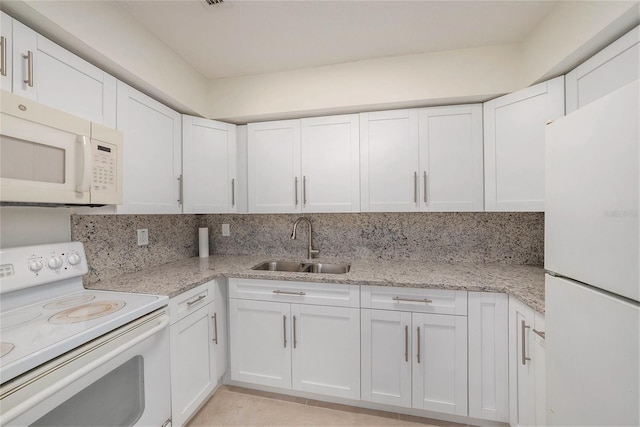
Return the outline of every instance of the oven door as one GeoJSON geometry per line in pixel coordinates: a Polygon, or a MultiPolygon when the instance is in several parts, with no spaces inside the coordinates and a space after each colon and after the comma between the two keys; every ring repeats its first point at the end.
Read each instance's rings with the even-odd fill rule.
{"type": "Polygon", "coordinates": [[[0,202],[81,204],[90,203],[91,165],[92,154],[90,138],[91,122],[3,91],[1,103],[2,109],[0,117],[0,202]]]}
{"type": "Polygon", "coordinates": [[[117,329],[3,385],[0,389],[0,424],[4,426],[32,425],[43,426],[169,426],[171,422],[169,342],[169,320],[166,309],[162,309],[117,329]]]}

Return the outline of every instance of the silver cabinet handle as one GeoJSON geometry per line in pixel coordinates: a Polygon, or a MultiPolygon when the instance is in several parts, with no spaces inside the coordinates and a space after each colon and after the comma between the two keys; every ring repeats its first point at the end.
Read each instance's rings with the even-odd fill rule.
{"type": "Polygon", "coordinates": [[[0,57],[0,73],[3,77],[7,75],[7,41],[5,37],[4,36],[0,36],[0,48],[2,51],[0,57]]]}
{"type": "Polygon", "coordinates": [[[526,325],[525,321],[523,319],[521,322],[521,332],[522,344],[521,342],[522,349],[521,347],[522,354],[521,361],[522,365],[526,365],[526,361],[532,360],[528,357],[526,357],[526,342],[525,337],[526,329],[530,329],[530,326],[526,325]]]}
{"type": "Polygon", "coordinates": [[[236,206],[235,205],[235,179],[234,177],[231,181],[231,189],[232,203],[232,207],[236,206]]]}
{"type": "Polygon", "coordinates": [[[296,349],[297,345],[296,326],[296,317],[294,314],[293,319],[293,348],[296,349]]]}
{"type": "Polygon", "coordinates": [[[206,295],[200,295],[199,297],[191,301],[189,301],[187,302],[187,306],[192,306],[192,305],[197,303],[201,301],[202,299],[206,298],[206,295]]]}
{"type": "Polygon", "coordinates": [[[417,330],[417,363],[419,364],[421,363],[420,356],[420,341],[421,337],[420,328],[418,325],[417,330]]]}
{"type": "Polygon", "coordinates": [[[26,55],[23,55],[23,58],[25,58],[27,63],[27,79],[22,82],[26,83],[29,87],[34,87],[33,65],[33,53],[32,51],[28,51],[26,55]]]}
{"type": "Polygon", "coordinates": [[[404,329],[405,339],[405,350],[404,348],[405,354],[405,362],[407,362],[409,361],[408,348],[408,325],[405,325],[405,331],[404,329]]]}
{"type": "Polygon", "coordinates": [[[170,418],[166,420],[162,425],[162,427],[167,427],[171,425],[172,419],[170,418]]]}
{"type": "Polygon", "coordinates": [[[294,182],[295,203],[296,207],[297,206],[299,202],[298,199],[298,177],[295,177],[294,182]]]}
{"type": "Polygon", "coordinates": [[[183,176],[181,173],[177,179],[179,183],[179,192],[177,201],[179,205],[182,205],[183,203],[183,176]]]}
{"type": "Polygon", "coordinates": [[[424,187],[423,191],[424,195],[424,202],[426,205],[428,201],[427,196],[427,172],[425,171],[423,175],[424,181],[424,187]]]}
{"type": "Polygon", "coordinates": [[[303,205],[307,206],[306,205],[307,203],[306,188],[306,176],[303,176],[303,205]]]}
{"type": "Polygon", "coordinates": [[[398,296],[391,298],[395,301],[399,302],[403,301],[412,302],[430,303],[434,302],[432,300],[424,298],[425,299],[421,299],[403,298],[398,296]]]}
{"type": "Polygon", "coordinates": [[[217,346],[218,342],[218,338],[217,321],[217,313],[214,313],[214,315],[212,317],[214,325],[214,331],[215,337],[214,335],[213,341],[217,346]]]}
{"type": "Polygon", "coordinates": [[[287,345],[286,334],[286,315],[283,315],[283,339],[284,347],[285,349],[287,345]]]}
{"type": "Polygon", "coordinates": [[[306,295],[305,292],[299,291],[301,292],[289,291],[273,290],[273,293],[276,294],[292,295],[297,296],[302,296],[306,295]]]}
{"type": "Polygon", "coordinates": [[[417,203],[418,201],[418,184],[417,171],[414,171],[414,203],[417,203]]]}
{"type": "Polygon", "coordinates": [[[533,329],[533,332],[537,334],[539,336],[544,339],[546,339],[546,335],[544,331],[539,331],[535,329],[533,329]]]}

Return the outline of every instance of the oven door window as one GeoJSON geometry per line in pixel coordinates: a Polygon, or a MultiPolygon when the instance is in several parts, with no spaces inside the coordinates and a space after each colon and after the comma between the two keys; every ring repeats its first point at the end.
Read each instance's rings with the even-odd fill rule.
{"type": "Polygon", "coordinates": [[[32,426],[64,426],[68,427],[77,426],[133,426],[144,413],[144,358],[139,355],[132,358],[73,396],[36,421],[32,426]]]}

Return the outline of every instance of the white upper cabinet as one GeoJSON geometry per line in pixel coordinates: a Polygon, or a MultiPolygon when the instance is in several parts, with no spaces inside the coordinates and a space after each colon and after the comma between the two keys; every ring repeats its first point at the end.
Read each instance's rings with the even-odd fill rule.
{"type": "Polygon", "coordinates": [[[0,12],[0,89],[8,91],[12,91],[12,68],[13,58],[12,54],[13,44],[13,19],[9,16],[2,12],[0,12]]]}
{"type": "Polygon", "coordinates": [[[484,211],[483,175],[482,105],[468,105],[427,108],[419,110],[420,192],[420,211],[484,211]]]}
{"type": "Polygon", "coordinates": [[[483,211],[483,181],[482,107],[478,105],[457,106],[365,113],[360,114],[361,138],[361,189],[362,211],[369,212],[453,211],[483,211]]]}
{"type": "Polygon", "coordinates": [[[248,124],[248,209],[250,213],[353,212],[359,212],[359,150],[358,115],[342,115],[307,119],[257,123],[248,124]]]}
{"type": "Polygon", "coordinates": [[[13,57],[13,81],[12,88],[14,93],[109,127],[116,127],[116,79],[103,71],[47,39],[14,19],[12,27],[13,43],[12,53],[13,57]]]}
{"type": "Polygon", "coordinates": [[[567,114],[607,94],[632,82],[640,77],[640,26],[632,30],[577,67],[566,75],[566,106],[567,114]]]}
{"type": "Polygon", "coordinates": [[[545,167],[545,128],[547,123],[564,115],[564,77],[559,77],[484,103],[484,147],[485,169],[485,211],[544,211],[545,187],[544,171],[545,167]]]}
{"type": "Polygon", "coordinates": [[[301,119],[302,191],[302,212],[360,212],[359,151],[359,119],[357,114],[301,119]]]}
{"type": "Polygon", "coordinates": [[[183,180],[184,202],[183,213],[228,213],[237,212],[236,143],[236,125],[184,115],[182,119],[183,180]]]}
{"type": "Polygon", "coordinates": [[[361,113],[360,118],[361,210],[365,212],[407,212],[419,210],[419,201],[418,197],[419,189],[418,110],[397,110],[367,113],[361,113]]]}
{"type": "Polygon", "coordinates": [[[288,120],[286,121],[252,123],[248,125],[248,207],[249,213],[291,213],[300,212],[301,195],[300,156],[300,120],[288,120]]]}
{"type": "Polygon", "coordinates": [[[181,115],[173,110],[123,83],[118,81],[117,129],[124,133],[123,205],[117,207],[118,213],[137,214],[176,214],[182,212],[181,141],[181,115]]]}

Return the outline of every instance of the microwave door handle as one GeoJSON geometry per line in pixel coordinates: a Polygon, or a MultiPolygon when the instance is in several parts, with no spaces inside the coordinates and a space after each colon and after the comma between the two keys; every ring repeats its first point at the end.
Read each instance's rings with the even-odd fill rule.
{"type": "Polygon", "coordinates": [[[76,192],[81,193],[87,192],[90,190],[91,166],[91,147],[89,138],[85,136],[79,135],[77,141],[80,147],[79,154],[77,157],[78,167],[77,169],[78,173],[78,184],[76,188],[76,192]]]}

